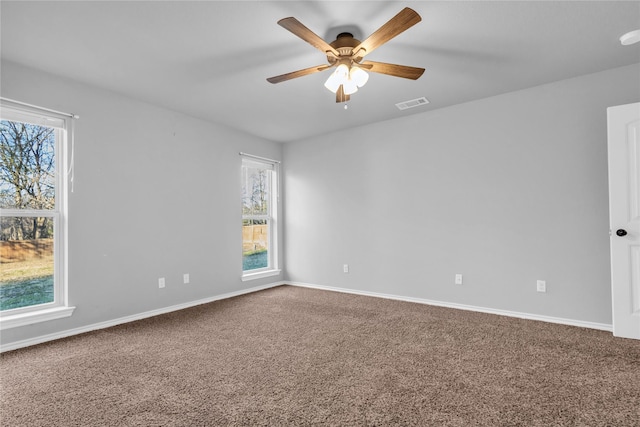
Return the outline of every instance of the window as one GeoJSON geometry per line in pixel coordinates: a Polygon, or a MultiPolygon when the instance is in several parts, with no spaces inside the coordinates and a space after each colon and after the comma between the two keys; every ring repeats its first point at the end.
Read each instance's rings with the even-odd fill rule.
{"type": "Polygon", "coordinates": [[[242,154],[242,242],[243,264],[243,280],[265,277],[279,274],[276,242],[277,238],[278,186],[278,162],[242,154]]]}
{"type": "Polygon", "coordinates": [[[71,117],[3,100],[0,114],[0,264],[0,328],[4,329],[72,315],[73,307],[67,307],[66,284],[66,158],[68,127],[71,117]]]}

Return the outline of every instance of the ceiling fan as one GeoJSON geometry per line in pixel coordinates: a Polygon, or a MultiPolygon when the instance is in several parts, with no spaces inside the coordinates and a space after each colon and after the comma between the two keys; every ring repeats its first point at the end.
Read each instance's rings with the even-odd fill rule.
{"type": "Polygon", "coordinates": [[[293,17],[286,18],[279,20],[278,24],[310,44],[325,54],[329,64],[316,66],[268,78],[267,81],[274,84],[322,71],[336,66],[336,69],[325,82],[325,87],[335,93],[337,103],[345,102],[350,100],[350,95],[354,93],[368,81],[367,71],[416,80],[426,71],[422,68],[386,63],[363,60],[364,56],[421,21],[420,14],[409,8],[405,8],[397,14],[362,42],[354,38],[352,34],[346,32],[338,34],[336,40],[329,44],[293,17]]]}

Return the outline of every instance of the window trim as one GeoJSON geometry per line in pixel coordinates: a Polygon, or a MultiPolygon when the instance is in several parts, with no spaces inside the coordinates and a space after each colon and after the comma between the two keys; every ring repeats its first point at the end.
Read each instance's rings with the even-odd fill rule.
{"type": "Polygon", "coordinates": [[[2,216],[43,217],[50,217],[54,219],[54,302],[0,311],[0,330],[8,329],[71,316],[75,308],[69,305],[68,296],[68,183],[66,178],[69,168],[68,156],[69,152],[69,142],[72,137],[72,130],[71,121],[75,116],[12,101],[1,98],[0,103],[2,110],[0,119],[51,127],[55,129],[55,180],[56,190],[55,207],[51,210],[19,209],[2,209],[2,216]]]}
{"type": "Polygon", "coordinates": [[[261,164],[271,170],[268,211],[266,215],[245,215],[241,213],[241,217],[242,221],[250,219],[266,220],[268,225],[268,233],[267,237],[268,247],[268,266],[263,268],[248,270],[242,269],[241,281],[247,281],[279,275],[282,271],[279,267],[278,244],[278,229],[279,193],[279,181],[280,183],[279,169],[280,161],[268,159],[244,153],[240,153],[242,158],[241,167],[241,174],[247,163],[261,164]]]}

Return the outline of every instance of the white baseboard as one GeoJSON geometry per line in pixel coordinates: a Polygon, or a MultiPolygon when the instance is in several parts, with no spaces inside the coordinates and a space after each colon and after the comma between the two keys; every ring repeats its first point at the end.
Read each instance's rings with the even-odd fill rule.
{"type": "Polygon", "coordinates": [[[195,306],[259,291],[282,285],[287,285],[360,295],[411,302],[430,305],[486,313],[518,318],[594,329],[612,332],[612,325],[599,323],[531,314],[446,302],[410,297],[319,285],[299,282],[282,281],[223,294],[203,299],[175,305],[119,318],[59,332],[10,343],[1,346],[0,353],[59,339],[92,331],[102,329],[155,316],[180,310],[195,306]]]}
{"type": "Polygon", "coordinates": [[[63,331],[19,341],[9,343],[1,346],[0,353],[59,339],[92,331],[102,329],[151,317],[184,309],[195,306],[259,291],[288,283],[286,282],[276,282],[251,288],[223,294],[198,300],[149,311],[89,325],[63,331]]]}
{"type": "Polygon", "coordinates": [[[613,331],[612,324],[605,324],[578,320],[562,318],[525,313],[461,304],[418,298],[364,291],[334,287],[289,281],[286,284],[303,287],[368,296],[396,300],[411,302],[442,307],[492,314],[529,320],[533,320],[565,325],[601,330],[611,332],[613,331]]]}

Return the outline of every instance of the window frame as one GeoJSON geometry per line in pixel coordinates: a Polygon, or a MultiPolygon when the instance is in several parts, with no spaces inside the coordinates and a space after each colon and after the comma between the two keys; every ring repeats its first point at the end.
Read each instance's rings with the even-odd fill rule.
{"type": "MultiPolygon", "coordinates": [[[[241,167],[241,177],[243,176],[247,167],[263,165],[269,172],[269,190],[267,210],[267,214],[245,214],[241,209],[241,228],[246,220],[253,220],[266,221],[267,227],[267,266],[262,268],[247,270],[242,269],[241,281],[246,281],[279,275],[282,271],[279,267],[278,246],[278,223],[279,201],[279,161],[264,158],[244,153],[240,153],[242,158],[241,167]]],[[[241,178],[241,205],[243,196],[244,197],[241,178]]]]}
{"type": "Polygon", "coordinates": [[[4,99],[0,99],[0,119],[10,121],[50,127],[54,129],[55,139],[54,153],[55,157],[55,205],[53,209],[1,209],[0,217],[46,217],[53,218],[54,274],[54,298],[53,302],[22,307],[0,311],[0,330],[12,328],[71,316],[76,307],[69,306],[68,295],[68,190],[67,175],[69,168],[68,154],[69,150],[69,143],[72,133],[71,121],[73,116],[11,101],[4,99]]]}

